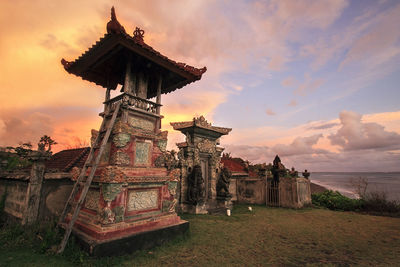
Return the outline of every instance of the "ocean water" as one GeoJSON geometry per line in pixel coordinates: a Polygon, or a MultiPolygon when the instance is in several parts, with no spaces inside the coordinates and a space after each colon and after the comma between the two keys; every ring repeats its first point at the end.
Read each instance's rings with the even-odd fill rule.
{"type": "Polygon", "coordinates": [[[358,198],[356,187],[353,185],[358,183],[359,178],[365,179],[368,183],[367,188],[367,192],[385,192],[388,200],[395,200],[400,201],[400,172],[312,172],[310,178],[311,182],[326,187],[327,189],[339,191],[342,194],[352,198],[358,198]]]}

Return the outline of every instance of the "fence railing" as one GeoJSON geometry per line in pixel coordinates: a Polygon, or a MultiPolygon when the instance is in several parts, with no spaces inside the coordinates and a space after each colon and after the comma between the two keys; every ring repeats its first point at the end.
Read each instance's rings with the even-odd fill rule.
{"type": "Polygon", "coordinates": [[[104,101],[105,107],[105,111],[110,112],[112,112],[120,101],[124,107],[125,106],[126,106],[143,110],[152,113],[159,115],[159,109],[156,108],[163,106],[159,104],[153,102],[146,99],[141,98],[125,92],[105,102],[104,101]]]}

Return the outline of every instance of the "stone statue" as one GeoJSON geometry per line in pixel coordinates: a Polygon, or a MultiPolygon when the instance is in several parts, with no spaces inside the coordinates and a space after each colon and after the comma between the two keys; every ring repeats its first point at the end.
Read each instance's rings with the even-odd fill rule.
{"type": "Polygon", "coordinates": [[[302,174],[304,178],[308,179],[310,175],[310,171],[309,173],[307,170],[306,168],[305,170],[302,174]]]}
{"type": "Polygon", "coordinates": [[[279,177],[283,177],[287,175],[287,172],[285,166],[282,164],[280,159],[278,155],[276,155],[275,160],[274,158],[273,165],[271,171],[272,172],[274,181],[279,182],[279,177]]]}
{"type": "Polygon", "coordinates": [[[201,167],[199,165],[195,165],[192,171],[188,176],[188,193],[187,197],[189,202],[194,205],[196,205],[204,201],[204,195],[205,191],[204,186],[204,180],[203,180],[201,167]]]}
{"type": "Polygon", "coordinates": [[[168,169],[166,170],[171,170],[177,167],[178,165],[178,161],[176,155],[178,154],[173,150],[169,151],[166,151],[166,153],[164,153],[165,159],[165,167],[168,169]]]}
{"type": "Polygon", "coordinates": [[[231,195],[229,192],[229,188],[230,180],[232,175],[230,171],[225,167],[221,169],[221,170],[218,181],[216,186],[217,194],[218,197],[223,197],[228,198],[226,197],[231,197],[231,195]]]}
{"type": "Polygon", "coordinates": [[[298,170],[297,172],[293,166],[289,172],[289,175],[294,178],[298,177],[298,170]]]}

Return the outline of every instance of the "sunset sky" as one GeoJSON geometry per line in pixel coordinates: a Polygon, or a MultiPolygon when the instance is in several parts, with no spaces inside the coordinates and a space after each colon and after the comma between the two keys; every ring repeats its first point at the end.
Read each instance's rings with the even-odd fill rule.
{"type": "Polygon", "coordinates": [[[35,144],[46,133],[58,142],[55,151],[89,142],[91,129],[98,129],[101,122],[98,113],[102,111],[105,89],[67,73],[60,63],[61,58],[74,60],[105,34],[111,6],[116,8],[117,18],[130,35],[137,26],[145,30],[144,41],[168,57],[200,68],[204,66],[208,69],[201,80],[162,97],[163,130],[169,130],[169,149],[176,149],[175,143],[184,140],[183,135],[171,129],[169,122],[190,120],[195,116],[204,115],[213,125],[232,128],[230,135],[220,138],[225,151],[253,162],[272,162],[275,155],[279,154],[285,166],[314,171],[400,171],[400,1],[364,1],[328,0],[277,1],[147,0],[139,1],[127,0],[113,1],[99,0],[85,1],[14,0],[0,2],[0,146],[7,146],[29,141],[35,144]]]}

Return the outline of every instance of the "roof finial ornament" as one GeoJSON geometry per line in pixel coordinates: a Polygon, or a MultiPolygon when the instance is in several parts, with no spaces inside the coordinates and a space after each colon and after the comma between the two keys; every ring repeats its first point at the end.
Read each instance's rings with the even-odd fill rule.
{"type": "Polygon", "coordinates": [[[137,26],[134,32],[133,31],[133,36],[136,40],[141,41],[143,42],[144,34],[145,33],[144,30],[143,30],[138,27],[137,26]]]}
{"type": "Polygon", "coordinates": [[[66,60],[63,58],[62,57],[61,62],[62,64],[66,70],[69,68],[72,63],[73,62],[70,62],[66,60]]]}
{"type": "Polygon", "coordinates": [[[126,33],[125,29],[124,28],[119,22],[116,17],[114,5],[111,9],[111,19],[107,24],[107,33],[115,33],[117,34],[126,33]]]}

